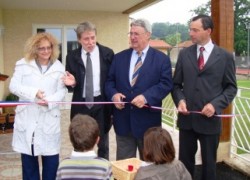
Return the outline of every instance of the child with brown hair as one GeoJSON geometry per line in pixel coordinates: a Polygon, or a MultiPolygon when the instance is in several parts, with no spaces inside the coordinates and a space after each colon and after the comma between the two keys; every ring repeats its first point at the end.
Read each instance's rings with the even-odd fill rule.
{"type": "Polygon", "coordinates": [[[144,161],[143,165],[139,168],[136,175],[135,180],[169,180],[167,179],[174,180],[192,180],[190,173],[186,169],[182,162],[175,160],[175,151],[171,136],[170,135],[167,130],[166,130],[161,127],[152,127],[147,130],[144,135],[144,144],[143,153],[144,161]]]}
{"type": "Polygon", "coordinates": [[[77,114],[72,120],[69,129],[69,134],[71,142],[74,148],[72,152],[71,157],[63,160],[60,164],[58,168],[57,175],[57,180],[69,179],[94,180],[108,180],[113,179],[112,171],[110,162],[105,159],[98,157],[97,156],[93,149],[96,144],[98,144],[99,138],[99,128],[97,122],[91,117],[87,115],[83,115],[77,114]]]}

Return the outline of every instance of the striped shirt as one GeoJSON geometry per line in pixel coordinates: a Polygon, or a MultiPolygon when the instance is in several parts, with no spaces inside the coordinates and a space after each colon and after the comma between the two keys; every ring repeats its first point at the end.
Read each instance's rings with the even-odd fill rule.
{"type": "Polygon", "coordinates": [[[76,156],[73,155],[77,153],[73,151],[71,157],[67,159],[64,159],[60,164],[57,171],[57,176],[56,180],[108,180],[112,180],[114,179],[112,173],[111,165],[110,162],[102,158],[98,157],[95,155],[84,155],[84,153],[80,153],[76,156]],[[79,154],[83,154],[82,156],[80,155],[79,157],[79,154]]]}

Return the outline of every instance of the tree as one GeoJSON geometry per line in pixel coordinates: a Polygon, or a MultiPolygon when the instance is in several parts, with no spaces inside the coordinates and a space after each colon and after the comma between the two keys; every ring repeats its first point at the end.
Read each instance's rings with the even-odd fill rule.
{"type": "Polygon", "coordinates": [[[172,24],[168,22],[164,23],[153,23],[152,28],[152,38],[155,39],[161,39],[170,44],[174,46],[176,43],[177,42],[185,41],[189,39],[188,30],[188,26],[178,23],[172,24]]]}
{"type": "MultiPolygon", "coordinates": [[[[237,56],[242,55],[245,53],[243,52],[247,52],[247,47],[248,41],[247,43],[248,37],[246,25],[248,23],[250,23],[250,1],[248,0],[234,0],[234,47],[235,53],[237,56]]],[[[211,1],[207,2],[207,3],[200,6],[193,10],[190,11],[194,13],[194,15],[203,14],[210,15],[211,13],[211,1]]]]}
{"type": "Polygon", "coordinates": [[[247,52],[248,42],[247,43],[248,38],[248,34],[247,30],[246,25],[250,23],[250,1],[248,0],[234,0],[234,10],[235,8],[234,19],[235,17],[234,26],[235,30],[234,35],[234,44],[235,54],[238,55],[243,55],[245,51],[246,52],[247,52]]]}
{"type": "Polygon", "coordinates": [[[200,14],[211,15],[211,1],[209,0],[208,2],[199,6],[195,9],[194,9],[189,12],[193,12],[193,14],[194,16],[200,14]]]}
{"type": "Polygon", "coordinates": [[[166,36],[165,41],[169,43],[167,44],[173,45],[171,46],[175,46],[175,45],[180,43],[181,41],[181,34],[177,32],[177,33],[166,36]]]}

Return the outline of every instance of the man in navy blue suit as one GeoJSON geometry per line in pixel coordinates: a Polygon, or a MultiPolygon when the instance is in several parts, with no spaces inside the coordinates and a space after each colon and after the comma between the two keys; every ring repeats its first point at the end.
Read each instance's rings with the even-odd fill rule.
{"type": "Polygon", "coordinates": [[[106,83],[105,89],[108,99],[118,103],[115,104],[113,119],[113,123],[116,135],[117,145],[117,160],[136,157],[136,152],[138,147],[141,160],[142,159],[143,137],[145,131],[150,127],[161,126],[161,111],[148,108],[151,106],[156,106],[161,107],[163,98],[167,96],[172,89],[172,76],[170,60],[168,56],[161,52],[149,46],[149,42],[151,34],[151,26],[147,20],[140,19],[133,21],[130,25],[130,30],[129,34],[130,38],[130,48],[116,54],[112,63],[106,83]],[[129,103],[121,103],[123,102],[131,102],[129,103]]]}

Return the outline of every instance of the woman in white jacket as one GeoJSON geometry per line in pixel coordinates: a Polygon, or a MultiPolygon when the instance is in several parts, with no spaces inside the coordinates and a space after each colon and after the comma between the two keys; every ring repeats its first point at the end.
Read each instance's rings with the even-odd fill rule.
{"type": "Polygon", "coordinates": [[[60,101],[64,98],[66,90],[64,84],[61,79],[65,72],[64,67],[57,58],[59,54],[58,42],[53,36],[47,33],[38,33],[27,40],[25,47],[25,57],[17,62],[15,66],[15,70],[9,86],[11,92],[19,97],[19,101],[29,101],[33,104],[17,106],[16,111],[12,146],[15,151],[21,153],[23,179],[26,180],[30,179],[35,180],[39,180],[40,178],[38,156],[42,155],[42,179],[50,180],[54,180],[59,162],[60,140],[60,112],[58,104],[54,101],[60,101]]]}

